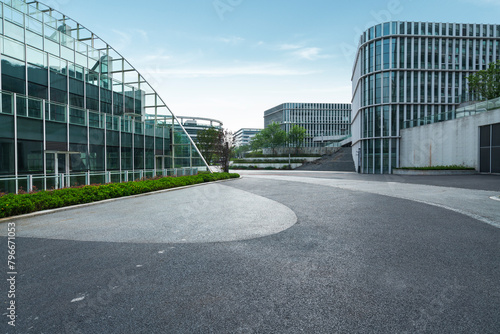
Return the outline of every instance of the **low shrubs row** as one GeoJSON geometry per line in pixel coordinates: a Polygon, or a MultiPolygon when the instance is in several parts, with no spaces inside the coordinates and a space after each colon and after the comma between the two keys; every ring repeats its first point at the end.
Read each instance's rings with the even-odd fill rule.
{"type": "MultiPolygon", "coordinates": [[[[289,154],[274,154],[276,155],[268,154],[264,154],[261,152],[248,152],[244,154],[245,159],[246,158],[253,158],[272,157],[289,157],[289,154]]],[[[301,153],[295,154],[297,153],[291,153],[290,156],[293,157],[317,157],[319,158],[323,155],[319,154],[305,154],[301,153]]]]}
{"type": "Polygon", "coordinates": [[[120,183],[112,183],[100,185],[81,186],[54,190],[20,194],[6,194],[0,197],[0,218],[18,215],[32,212],[62,207],[127,196],[183,186],[232,178],[237,178],[240,176],[235,173],[214,173],[212,174],[200,174],[192,176],[170,177],[165,177],[120,183]]]}
{"type": "Polygon", "coordinates": [[[473,167],[468,167],[460,165],[447,165],[443,166],[439,166],[421,167],[403,167],[397,169],[410,170],[475,170],[475,168],[473,167]]]}
{"type": "Polygon", "coordinates": [[[230,168],[236,170],[288,170],[292,169],[288,166],[290,165],[284,165],[284,166],[280,168],[272,167],[260,167],[252,165],[248,166],[243,166],[235,165],[230,167],[230,168]]]}
{"type": "Polygon", "coordinates": [[[254,158],[252,159],[236,159],[231,161],[234,163],[274,163],[288,163],[290,160],[290,163],[303,163],[306,161],[303,159],[293,159],[287,160],[271,159],[267,160],[263,159],[258,159],[254,158]]]}

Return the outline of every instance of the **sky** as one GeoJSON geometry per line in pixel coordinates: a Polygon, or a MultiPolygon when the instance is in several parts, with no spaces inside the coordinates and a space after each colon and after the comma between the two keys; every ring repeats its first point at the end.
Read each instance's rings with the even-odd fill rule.
{"type": "Polygon", "coordinates": [[[351,103],[351,77],[354,58],[360,34],[369,27],[385,21],[409,21],[500,24],[500,0],[400,0],[378,1],[358,0],[344,1],[322,0],[150,0],[146,1],[112,0],[47,0],[42,2],[60,11],[92,31],[126,58],[148,81],[177,116],[192,116],[213,118],[223,122],[225,128],[234,132],[242,128],[262,128],[264,111],[285,102],[351,103]]]}

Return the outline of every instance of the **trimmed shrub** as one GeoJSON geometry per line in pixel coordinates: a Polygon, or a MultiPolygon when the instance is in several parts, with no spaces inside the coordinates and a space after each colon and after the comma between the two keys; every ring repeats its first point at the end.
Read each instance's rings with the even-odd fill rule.
{"type": "Polygon", "coordinates": [[[192,176],[170,177],[166,177],[121,183],[114,183],[99,185],[82,186],[46,191],[40,191],[35,193],[11,194],[5,194],[0,197],[0,218],[8,217],[38,211],[92,202],[108,199],[121,197],[177,187],[232,178],[238,178],[240,174],[232,173],[215,173],[211,174],[201,174],[192,176]]]}

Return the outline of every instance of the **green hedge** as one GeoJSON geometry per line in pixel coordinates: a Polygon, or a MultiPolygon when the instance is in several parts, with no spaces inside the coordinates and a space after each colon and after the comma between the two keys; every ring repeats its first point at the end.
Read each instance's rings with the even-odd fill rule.
{"type": "Polygon", "coordinates": [[[102,200],[127,196],[183,186],[226,179],[240,177],[235,173],[215,173],[211,174],[201,174],[192,176],[170,177],[164,177],[157,179],[151,179],[121,183],[112,183],[101,185],[82,186],[48,191],[43,191],[26,194],[7,194],[0,197],[0,218],[18,215],[38,211],[98,201],[102,200]]]}
{"type": "Polygon", "coordinates": [[[237,170],[289,170],[291,169],[287,163],[285,166],[284,164],[281,168],[271,167],[259,167],[255,165],[244,166],[234,165],[230,167],[230,169],[237,170]]]}
{"type": "Polygon", "coordinates": [[[443,166],[438,166],[418,167],[406,167],[396,168],[394,169],[411,170],[475,170],[475,168],[474,167],[470,167],[459,165],[447,165],[443,166]]]}
{"type": "MultiPolygon", "coordinates": [[[[258,163],[256,164],[265,163],[277,163],[288,164],[289,160],[269,159],[270,160],[261,159],[257,159],[253,158],[255,159],[236,159],[231,161],[235,164],[240,163],[258,163]]],[[[290,163],[304,163],[307,161],[304,159],[298,159],[292,158],[294,159],[290,159],[290,163]]]]}

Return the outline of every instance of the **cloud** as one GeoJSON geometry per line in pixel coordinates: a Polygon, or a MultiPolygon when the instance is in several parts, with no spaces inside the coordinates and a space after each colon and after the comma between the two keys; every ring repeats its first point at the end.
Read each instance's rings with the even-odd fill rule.
{"type": "Polygon", "coordinates": [[[277,47],[281,50],[294,50],[302,48],[302,46],[297,44],[282,44],[277,47]]]}
{"type": "Polygon", "coordinates": [[[181,78],[217,77],[251,76],[302,76],[317,73],[317,71],[303,70],[293,68],[289,68],[276,64],[257,64],[253,65],[233,66],[216,67],[196,68],[156,69],[154,74],[161,75],[166,75],[170,77],[181,78]]]}
{"type": "Polygon", "coordinates": [[[149,42],[149,37],[147,32],[143,30],[139,29],[129,29],[125,31],[121,31],[116,29],[112,29],[112,32],[118,36],[118,38],[111,46],[119,52],[120,50],[124,50],[133,44],[136,44],[138,41],[149,42]]]}
{"type": "Polygon", "coordinates": [[[228,44],[238,44],[244,41],[245,41],[245,39],[241,37],[233,36],[229,37],[221,37],[215,38],[216,41],[228,44]]]}
{"type": "Polygon", "coordinates": [[[309,47],[307,48],[302,48],[293,52],[293,54],[299,58],[309,60],[314,60],[327,58],[331,58],[331,56],[327,55],[322,55],[321,53],[321,49],[316,47],[309,47]]]}

